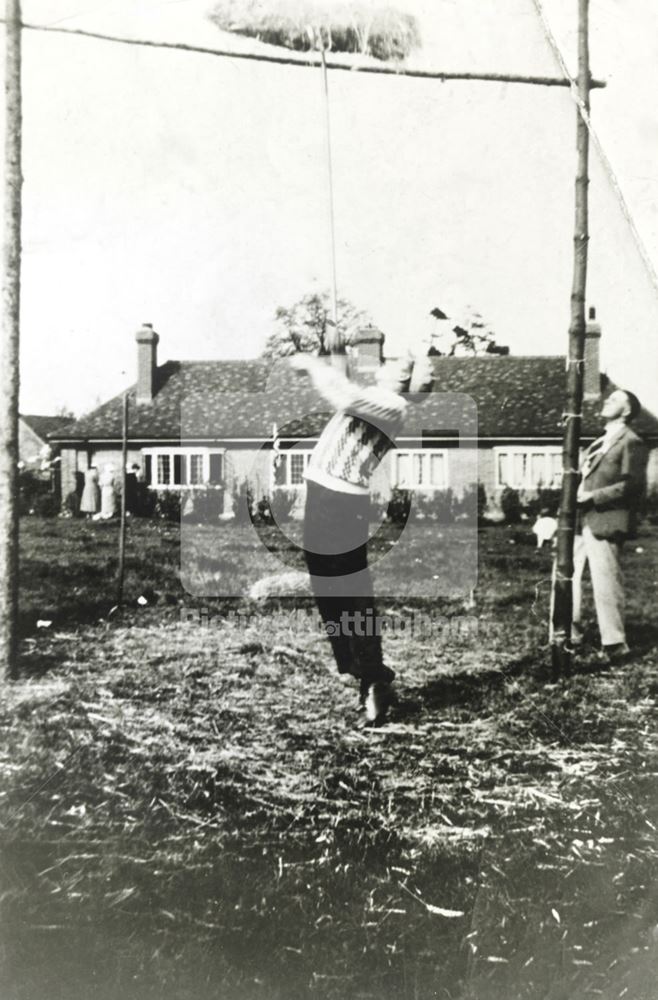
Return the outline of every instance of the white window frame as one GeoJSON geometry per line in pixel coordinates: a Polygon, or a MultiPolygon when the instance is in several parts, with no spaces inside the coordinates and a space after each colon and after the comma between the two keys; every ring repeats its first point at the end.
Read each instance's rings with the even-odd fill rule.
{"type": "Polygon", "coordinates": [[[225,482],[209,484],[210,468],[210,455],[222,455],[222,475],[225,476],[225,455],[226,449],[203,446],[172,446],[168,447],[156,446],[141,449],[142,456],[151,456],[151,468],[152,480],[148,488],[155,490],[168,490],[177,491],[183,489],[197,489],[212,488],[219,489],[225,487],[225,482]],[[193,455],[200,455],[203,459],[203,482],[193,484],[189,482],[190,463],[189,458],[193,455]],[[186,476],[187,482],[180,484],[173,483],[174,469],[174,456],[183,456],[186,464],[186,476]],[[168,456],[170,461],[169,477],[170,481],[166,483],[157,482],[158,472],[158,456],[168,456]]]}
{"type": "Polygon", "coordinates": [[[495,488],[500,491],[507,487],[518,490],[535,490],[539,488],[559,488],[561,484],[561,470],[557,476],[553,476],[553,464],[551,460],[554,456],[559,456],[561,461],[562,451],[561,446],[551,446],[541,445],[533,447],[525,446],[494,446],[495,476],[495,488]],[[500,461],[502,456],[507,456],[512,459],[518,455],[525,455],[525,476],[522,482],[516,481],[505,483],[501,482],[500,473],[500,461]],[[544,470],[545,478],[538,483],[533,483],[530,478],[531,468],[531,456],[542,454],[544,458],[544,470]]]}
{"type": "Polygon", "coordinates": [[[438,492],[449,488],[449,472],[448,449],[426,448],[404,448],[393,449],[390,453],[392,458],[391,465],[391,488],[410,490],[418,490],[430,492],[438,492]],[[404,484],[398,482],[398,465],[400,456],[410,456],[413,466],[413,457],[418,454],[430,456],[435,455],[441,456],[443,461],[444,480],[441,486],[429,483],[417,484],[404,484]]]}
{"type": "Polygon", "coordinates": [[[309,463],[314,447],[305,448],[293,447],[291,448],[280,448],[272,453],[272,459],[270,469],[270,476],[271,490],[279,490],[283,489],[300,490],[305,487],[305,478],[299,483],[290,483],[290,471],[291,467],[290,456],[295,454],[304,456],[304,473],[308,468],[309,463]],[[286,456],[286,478],[284,483],[276,482],[276,470],[275,465],[277,458],[282,456],[286,456]]]}

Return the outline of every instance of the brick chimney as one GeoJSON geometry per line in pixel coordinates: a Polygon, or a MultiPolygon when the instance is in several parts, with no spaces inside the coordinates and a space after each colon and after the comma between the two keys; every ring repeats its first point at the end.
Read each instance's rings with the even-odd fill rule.
{"type": "Polygon", "coordinates": [[[359,328],[352,336],[349,341],[351,362],[352,367],[359,373],[373,372],[383,364],[383,352],[384,334],[377,328],[373,326],[359,328]]]}
{"type": "Polygon", "coordinates": [[[156,390],[157,348],[159,337],[150,323],[146,323],[136,332],[137,350],[137,383],[136,400],[137,404],[151,403],[156,390]]]}
{"type": "Polygon", "coordinates": [[[601,395],[600,376],[600,350],[601,326],[596,320],[596,311],[594,307],[590,307],[588,320],[586,327],[584,354],[584,399],[592,401],[600,399],[601,395]]]}

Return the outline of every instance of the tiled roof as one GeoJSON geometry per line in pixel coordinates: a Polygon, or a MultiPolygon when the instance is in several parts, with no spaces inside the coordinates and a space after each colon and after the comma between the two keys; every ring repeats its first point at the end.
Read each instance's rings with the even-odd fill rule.
{"type": "MultiPolygon", "coordinates": [[[[565,406],[565,356],[480,356],[470,358],[438,358],[436,362],[434,391],[460,392],[472,396],[477,405],[480,437],[562,437],[562,416],[565,406]]],[[[600,401],[584,401],[582,434],[586,439],[601,434],[600,401]]],[[[644,410],[634,426],[641,435],[658,438],[658,419],[644,410]]],[[[604,397],[619,387],[604,374],[601,378],[601,390],[604,397]]]]}
{"type": "Polygon", "coordinates": [[[61,431],[66,427],[74,422],[72,417],[60,416],[36,415],[29,415],[21,414],[20,417],[31,429],[40,438],[45,441],[49,435],[61,431]]]}
{"type": "MultiPolygon", "coordinates": [[[[267,361],[168,362],[159,368],[157,391],[152,404],[136,404],[134,386],[129,389],[129,439],[144,440],[271,438],[274,422],[280,431],[287,423],[289,436],[317,433],[327,418],[326,408],[305,378],[284,366],[273,370],[267,361]]],[[[435,392],[442,394],[462,394],[472,398],[477,408],[480,438],[561,438],[561,415],[564,407],[565,359],[561,357],[488,356],[469,358],[437,358],[435,362],[435,392]]],[[[59,433],[50,436],[55,440],[120,439],[122,427],[122,398],[120,394],[59,433]]],[[[459,395],[441,395],[431,400],[429,419],[436,413],[436,428],[464,427],[459,395]]],[[[591,438],[600,434],[599,403],[585,403],[582,436],[591,438]]],[[[635,425],[640,433],[658,439],[658,419],[645,411],[635,425]]],[[[602,390],[606,396],[616,385],[603,375],[602,390]]]]}

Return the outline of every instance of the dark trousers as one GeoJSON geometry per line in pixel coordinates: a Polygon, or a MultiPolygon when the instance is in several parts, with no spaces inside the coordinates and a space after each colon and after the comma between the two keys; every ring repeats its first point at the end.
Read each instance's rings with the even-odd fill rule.
{"type": "Polygon", "coordinates": [[[378,632],[371,574],[368,568],[367,550],[370,502],[369,496],[348,494],[329,489],[307,480],[304,532],[304,552],[317,605],[340,673],[349,673],[367,684],[382,680],[391,681],[394,673],[383,664],[381,638],[378,632]]]}

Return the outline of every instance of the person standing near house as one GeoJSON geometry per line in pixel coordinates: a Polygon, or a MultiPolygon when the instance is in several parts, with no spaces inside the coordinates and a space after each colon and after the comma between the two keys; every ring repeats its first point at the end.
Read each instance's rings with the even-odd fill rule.
{"type": "Polygon", "coordinates": [[[125,502],[126,512],[130,515],[135,515],[138,511],[138,477],[140,473],[140,466],[136,463],[132,463],[126,466],[125,484],[126,496],[125,502]]]}
{"type": "Polygon", "coordinates": [[[114,466],[111,464],[105,464],[100,480],[101,494],[101,510],[99,516],[100,519],[110,519],[116,514],[116,488],[114,472],[114,466]]]}
{"type": "Polygon", "coordinates": [[[576,648],[582,641],[582,582],[585,565],[589,564],[596,612],[602,646],[602,657],[608,662],[619,660],[629,652],[626,640],[624,617],[624,586],[620,559],[623,542],[635,533],[638,507],[645,488],[647,453],[642,440],[629,426],[642,409],[639,401],[632,393],[618,388],[604,401],[601,412],[606,432],[585,451],[581,468],[581,480],[578,490],[578,522],[574,550],[573,613],[572,643],[576,648]]]}
{"type": "Polygon", "coordinates": [[[80,513],[86,515],[88,519],[99,512],[100,508],[100,496],[98,471],[95,466],[91,466],[84,472],[84,486],[80,501],[80,513]]]}
{"type": "Polygon", "coordinates": [[[316,388],[336,412],[322,432],[307,467],[303,549],[318,607],[340,673],[349,673],[359,681],[359,696],[369,724],[377,725],[383,721],[393,698],[392,683],[395,673],[383,663],[381,637],[374,628],[372,635],[362,634],[366,615],[376,622],[372,581],[367,559],[371,476],[401,429],[411,397],[406,398],[414,374],[414,392],[428,392],[432,382],[431,362],[426,355],[417,361],[410,357],[400,362],[387,362],[377,373],[377,384],[366,388],[356,383],[321,357],[297,354],[289,360],[293,368],[308,372],[316,388]]]}

